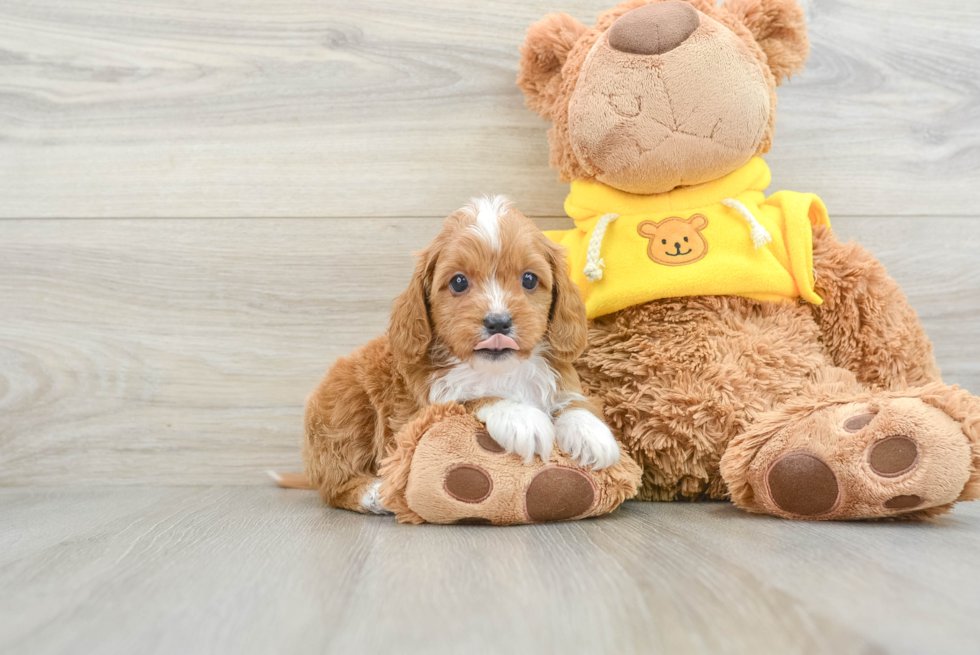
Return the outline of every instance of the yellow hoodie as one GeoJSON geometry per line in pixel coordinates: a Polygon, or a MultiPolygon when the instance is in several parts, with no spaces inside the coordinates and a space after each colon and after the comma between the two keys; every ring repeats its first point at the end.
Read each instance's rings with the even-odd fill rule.
{"type": "Polygon", "coordinates": [[[569,272],[582,293],[590,319],[657,299],[699,295],[736,295],[763,301],[795,301],[799,298],[818,305],[823,301],[815,292],[812,256],[812,226],[829,224],[827,210],[817,195],[780,191],[767,199],[763,193],[772,180],[769,168],[758,156],[733,173],[704,185],[655,195],[635,195],[596,182],[573,181],[564,208],[577,225],[573,230],[546,232],[550,239],[568,248],[569,272]]]}

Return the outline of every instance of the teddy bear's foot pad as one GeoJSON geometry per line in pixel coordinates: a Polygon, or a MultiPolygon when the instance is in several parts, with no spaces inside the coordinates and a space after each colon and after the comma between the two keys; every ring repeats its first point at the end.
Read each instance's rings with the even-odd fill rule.
{"type": "Polygon", "coordinates": [[[546,463],[537,457],[531,464],[525,464],[521,457],[507,453],[490,437],[482,423],[456,405],[441,409],[420,428],[414,441],[404,438],[399,448],[382,470],[382,476],[391,480],[382,490],[385,504],[393,509],[400,520],[415,522],[506,525],[571,520],[608,513],[636,491],[640,477],[640,468],[626,455],[614,466],[598,471],[580,467],[557,448],[546,463]],[[404,475],[399,475],[395,465],[401,458],[404,475]],[[403,485],[396,484],[395,479],[403,479],[403,485]]]}
{"type": "MultiPolygon", "coordinates": [[[[971,446],[958,423],[941,410],[915,398],[878,398],[865,403],[838,403],[810,412],[774,416],[773,421],[786,420],[774,430],[772,420],[768,421],[768,438],[753,445],[758,449],[745,472],[749,491],[737,479],[729,481],[733,490],[744,489],[746,493],[733,493],[733,500],[744,508],[791,518],[818,520],[896,517],[954,503],[971,475],[971,446]]],[[[733,451],[753,446],[752,431],[729,446],[733,451]]]]}
{"type": "Polygon", "coordinates": [[[806,451],[798,451],[787,454],[779,459],[769,470],[767,480],[770,496],[775,505],[786,512],[802,516],[816,516],[827,513],[837,504],[839,497],[839,486],[836,477],[830,467],[817,457],[806,451]]]}
{"type": "Polygon", "coordinates": [[[596,490],[593,482],[586,473],[575,469],[560,467],[546,467],[534,475],[525,492],[525,514],[532,522],[542,522],[568,520],[586,514],[594,505],[596,498],[596,490]]]}

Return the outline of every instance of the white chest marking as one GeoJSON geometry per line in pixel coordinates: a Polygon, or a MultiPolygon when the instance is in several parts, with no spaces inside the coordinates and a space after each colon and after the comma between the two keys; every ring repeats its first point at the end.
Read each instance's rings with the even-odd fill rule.
{"type": "Polygon", "coordinates": [[[456,364],[443,374],[437,373],[430,387],[429,402],[436,403],[453,401],[462,402],[489,397],[499,397],[536,408],[550,414],[564,399],[564,394],[559,394],[557,374],[539,352],[535,351],[531,356],[510,370],[497,372],[489,368],[474,368],[465,362],[456,364]]]}

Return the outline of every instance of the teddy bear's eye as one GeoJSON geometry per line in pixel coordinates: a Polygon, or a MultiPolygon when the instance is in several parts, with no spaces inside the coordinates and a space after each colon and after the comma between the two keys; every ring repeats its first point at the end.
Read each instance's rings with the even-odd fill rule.
{"type": "Polygon", "coordinates": [[[662,239],[662,244],[666,245],[667,243],[666,239],[662,239]]]}
{"type": "Polygon", "coordinates": [[[683,238],[684,242],[688,242],[688,237],[684,236],[686,237],[683,238]]]}

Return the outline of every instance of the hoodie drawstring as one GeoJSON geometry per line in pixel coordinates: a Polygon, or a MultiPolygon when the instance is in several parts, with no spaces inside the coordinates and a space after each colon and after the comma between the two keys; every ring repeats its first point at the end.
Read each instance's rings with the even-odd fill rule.
{"type": "Polygon", "coordinates": [[[602,242],[607,228],[609,224],[619,218],[619,214],[606,214],[599,219],[590,239],[587,251],[587,262],[584,270],[584,274],[587,280],[591,282],[596,282],[602,279],[603,275],[604,260],[600,256],[602,242]]]}
{"type": "Polygon", "coordinates": [[[765,227],[761,225],[747,207],[739,201],[733,198],[723,199],[722,204],[737,211],[744,218],[751,228],[751,237],[755,248],[757,249],[772,241],[772,237],[765,227]]]}

